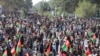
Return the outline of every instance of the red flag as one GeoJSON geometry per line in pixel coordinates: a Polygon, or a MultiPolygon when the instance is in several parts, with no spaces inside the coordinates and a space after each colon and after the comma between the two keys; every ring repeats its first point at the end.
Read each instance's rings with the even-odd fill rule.
{"type": "Polygon", "coordinates": [[[96,39],[96,35],[94,33],[93,37],[95,41],[96,39]]]}
{"type": "Polygon", "coordinates": [[[69,40],[65,40],[67,41],[65,42],[68,48],[69,46],[70,48],[70,44],[69,40]]]}
{"type": "Polygon", "coordinates": [[[24,55],[29,56],[29,53],[28,52],[24,55]]]}
{"type": "Polygon", "coordinates": [[[59,56],[63,56],[61,52],[59,52],[59,56]]]}
{"type": "Polygon", "coordinates": [[[73,28],[72,27],[74,26],[70,25],[70,31],[73,31],[73,28]]]}
{"type": "Polygon", "coordinates": [[[49,47],[48,47],[46,52],[45,52],[47,56],[49,55],[51,49],[49,44],[49,47]]]}
{"type": "Polygon", "coordinates": [[[61,55],[66,56],[66,54],[64,53],[61,55]]]}
{"type": "Polygon", "coordinates": [[[91,53],[89,49],[89,48],[85,51],[86,55],[87,56],[91,55],[91,53]]]}
{"type": "Polygon", "coordinates": [[[18,47],[22,47],[21,41],[19,39],[18,43],[18,47]]]}
{"type": "Polygon", "coordinates": [[[11,54],[14,55],[16,54],[16,51],[14,46],[11,50],[11,54]]]}
{"type": "Polygon", "coordinates": [[[50,52],[50,44],[47,50],[48,55],[50,52]]]}
{"type": "Polygon", "coordinates": [[[67,56],[66,53],[61,52],[60,51],[59,56],[67,56]]]}

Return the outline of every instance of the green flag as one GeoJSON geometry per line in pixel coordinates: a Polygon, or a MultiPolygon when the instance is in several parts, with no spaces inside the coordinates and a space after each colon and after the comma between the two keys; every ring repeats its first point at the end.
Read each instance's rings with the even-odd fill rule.
{"type": "Polygon", "coordinates": [[[7,50],[5,50],[2,56],[9,56],[7,54],[7,50]]]}
{"type": "Polygon", "coordinates": [[[1,56],[7,56],[5,53],[1,56]]]}
{"type": "Polygon", "coordinates": [[[54,35],[52,35],[51,39],[52,37],[52,41],[54,39],[54,35]]]}
{"type": "Polygon", "coordinates": [[[18,54],[21,50],[21,48],[17,46],[16,51],[18,54]]]}
{"type": "Polygon", "coordinates": [[[16,56],[16,54],[15,54],[11,56],[16,56]]]}
{"type": "Polygon", "coordinates": [[[63,49],[61,50],[66,52],[68,48],[66,45],[67,44],[63,44],[62,48],[63,49]]]}
{"type": "Polygon", "coordinates": [[[16,37],[19,38],[21,37],[21,34],[17,34],[16,37]]]}
{"type": "Polygon", "coordinates": [[[87,32],[88,36],[92,36],[93,35],[92,31],[89,31],[87,32]]]}
{"type": "Polygon", "coordinates": [[[7,45],[9,41],[10,40],[6,40],[7,45]]]}
{"type": "Polygon", "coordinates": [[[94,44],[95,41],[94,38],[91,38],[91,40],[94,44]]]}
{"type": "Polygon", "coordinates": [[[19,25],[20,24],[16,23],[16,27],[19,27],[19,25]]]}
{"type": "Polygon", "coordinates": [[[74,49],[73,51],[73,48],[70,48],[70,53],[73,53],[74,49]]]}
{"type": "Polygon", "coordinates": [[[70,37],[71,33],[68,29],[67,33],[70,37]]]}

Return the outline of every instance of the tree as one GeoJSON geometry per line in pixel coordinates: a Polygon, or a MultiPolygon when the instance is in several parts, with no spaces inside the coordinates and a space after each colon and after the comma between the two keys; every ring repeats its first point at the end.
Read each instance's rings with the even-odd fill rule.
{"type": "Polygon", "coordinates": [[[23,8],[21,10],[20,16],[24,18],[27,14],[26,10],[23,8]]]}
{"type": "Polygon", "coordinates": [[[50,18],[52,17],[51,8],[49,2],[43,1],[40,2],[33,6],[36,11],[40,14],[41,14],[50,18]]]}
{"type": "Polygon", "coordinates": [[[3,2],[1,3],[0,4],[4,5],[3,6],[3,8],[9,11],[13,11],[17,9],[18,10],[22,9],[23,7],[28,10],[30,8],[32,8],[32,0],[0,0],[0,2],[3,2]]]}
{"type": "Polygon", "coordinates": [[[0,0],[1,3],[2,1],[2,5],[5,10],[9,11],[13,11],[17,9],[17,10],[23,7],[24,0],[0,0]]]}
{"type": "Polygon", "coordinates": [[[75,15],[77,15],[79,17],[89,17],[93,16],[96,12],[96,4],[93,4],[89,1],[85,1],[85,0],[81,2],[79,2],[78,6],[75,11],[75,15]]]}
{"type": "Polygon", "coordinates": [[[55,8],[55,6],[58,10],[62,10],[62,12],[68,11],[66,12],[71,13],[73,13],[77,5],[79,0],[52,0],[50,1],[52,6],[55,8]]]}
{"type": "Polygon", "coordinates": [[[42,2],[40,2],[34,6],[38,11],[42,13],[45,12],[50,11],[50,9],[51,9],[49,4],[47,3],[49,2],[40,1],[42,2]]]}
{"type": "Polygon", "coordinates": [[[99,17],[100,17],[100,0],[89,0],[92,2],[90,3],[97,4],[96,11],[96,16],[99,17]]]}
{"type": "Polygon", "coordinates": [[[94,3],[97,4],[98,7],[100,7],[100,0],[89,0],[92,2],[90,3],[94,3]]]}
{"type": "Polygon", "coordinates": [[[31,7],[32,9],[32,0],[25,0],[24,3],[24,8],[28,11],[31,7]]]}

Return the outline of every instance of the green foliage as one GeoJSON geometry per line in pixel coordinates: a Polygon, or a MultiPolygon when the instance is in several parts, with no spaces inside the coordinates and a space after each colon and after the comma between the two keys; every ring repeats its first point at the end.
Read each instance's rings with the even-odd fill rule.
{"type": "Polygon", "coordinates": [[[1,1],[3,4],[3,9],[4,7],[7,11],[7,9],[12,10],[16,9],[17,7],[17,9],[23,7],[24,0],[2,0],[4,1],[1,0],[1,1]]]}
{"type": "Polygon", "coordinates": [[[97,6],[100,6],[100,0],[88,0],[92,2],[91,3],[97,4],[97,6]]]}
{"type": "Polygon", "coordinates": [[[53,15],[49,12],[45,12],[41,14],[48,17],[51,19],[53,18],[53,15]]]}
{"type": "Polygon", "coordinates": [[[32,8],[32,0],[0,0],[1,3],[0,3],[3,7],[4,9],[10,11],[14,11],[15,9],[18,10],[22,9],[24,7],[26,9],[32,8]]]}
{"type": "Polygon", "coordinates": [[[51,11],[51,8],[49,4],[47,3],[49,2],[40,1],[42,2],[40,2],[35,5],[34,6],[34,10],[37,10],[38,13],[42,15],[47,16],[50,18],[52,18],[52,15],[50,9],[51,11]]]}
{"type": "Polygon", "coordinates": [[[83,2],[79,2],[78,5],[78,6],[75,11],[75,15],[77,15],[79,17],[89,17],[94,15],[96,10],[96,4],[92,4],[91,2],[87,1],[81,1],[83,2]]]}
{"type": "Polygon", "coordinates": [[[66,12],[65,11],[63,16],[65,17],[68,16],[68,13],[66,12]]]}
{"type": "MultiPolygon", "coordinates": [[[[55,8],[56,6],[57,10],[63,10],[61,11],[64,12],[66,11],[70,13],[73,13],[77,5],[79,0],[52,0],[50,1],[53,8],[55,8]]],[[[60,11],[58,11],[58,12],[59,12],[60,11]]]]}
{"type": "Polygon", "coordinates": [[[40,2],[34,6],[40,13],[50,11],[50,4],[49,6],[48,2],[40,1],[42,2],[40,2]]]}
{"type": "Polygon", "coordinates": [[[24,5],[23,5],[26,10],[28,11],[28,9],[32,8],[32,0],[25,0],[24,3],[24,5]]]}
{"type": "Polygon", "coordinates": [[[21,17],[25,17],[26,15],[27,14],[25,9],[23,7],[21,10],[21,15],[20,13],[21,17]]]}

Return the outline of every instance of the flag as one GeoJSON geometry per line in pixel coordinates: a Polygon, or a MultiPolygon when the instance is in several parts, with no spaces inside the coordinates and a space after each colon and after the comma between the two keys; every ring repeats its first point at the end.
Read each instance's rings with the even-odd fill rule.
{"type": "Polygon", "coordinates": [[[29,56],[29,53],[28,52],[24,55],[29,56]]]}
{"type": "Polygon", "coordinates": [[[19,25],[20,25],[18,21],[16,24],[16,28],[17,26],[19,29],[19,25]]]}
{"type": "Polygon", "coordinates": [[[66,40],[65,42],[67,47],[70,47],[70,43],[69,40],[66,40]]]}
{"type": "Polygon", "coordinates": [[[8,37],[5,38],[5,39],[6,44],[7,43],[9,42],[8,37]]]}
{"type": "Polygon", "coordinates": [[[70,37],[71,33],[68,29],[67,33],[70,37]]]}
{"type": "Polygon", "coordinates": [[[22,45],[20,39],[19,39],[16,50],[16,51],[18,54],[21,50],[22,45]]]}
{"type": "Polygon", "coordinates": [[[16,50],[16,54],[17,53],[21,52],[21,47],[17,46],[16,50]]]}
{"type": "Polygon", "coordinates": [[[51,46],[49,44],[49,47],[48,47],[46,52],[44,53],[48,56],[49,55],[51,50],[51,46]]]}
{"type": "Polygon", "coordinates": [[[73,53],[73,48],[70,48],[70,53],[73,53]]]}
{"type": "Polygon", "coordinates": [[[92,36],[93,35],[92,31],[89,31],[87,32],[88,36],[92,36]]]}
{"type": "Polygon", "coordinates": [[[92,56],[90,53],[88,56],[92,56]]]}
{"type": "Polygon", "coordinates": [[[62,51],[66,52],[68,48],[65,43],[64,45],[63,43],[62,47],[62,51]]]}
{"type": "Polygon", "coordinates": [[[62,56],[66,56],[66,53],[63,53],[62,56]]]}
{"type": "Polygon", "coordinates": [[[59,56],[66,56],[66,53],[61,52],[60,51],[59,56]]]}
{"type": "Polygon", "coordinates": [[[18,47],[22,47],[22,44],[20,38],[18,42],[18,47]]]}
{"type": "Polygon", "coordinates": [[[14,56],[15,56],[16,52],[15,48],[14,46],[11,50],[11,54],[14,56]]]}
{"type": "Polygon", "coordinates": [[[19,38],[22,36],[19,34],[17,34],[16,37],[19,38]]]}
{"type": "Polygon", "coordinates": [[[87,56],[91,55],[91,53],[89,49],[89,48],[85,51],[86,55],[87,56]]]}
{"type": "Polygon", "coordinates": [[[7,50],[5,50],[2,56],[9,56],[7,54],[7,50]]]}
{"type": "Polygon", "coordinates": [[[94,33],[93,37],[95,41],[96,39],[96,35],[94,33]]]}
{"type": "Polygon", "coordinates": [[[59,52],[59,56],[62,56],[62,52],[59,52]]]}
{"type": "Polygon", "coordinates": [[[72,24],[70,27],[70,31],[74,30],[72,28],[72,24]]]}
{"type": "Polygon", "coordinates": [[[94,38],[91,38],[91,40],[94,44],[95,41],[94,38]]]}

